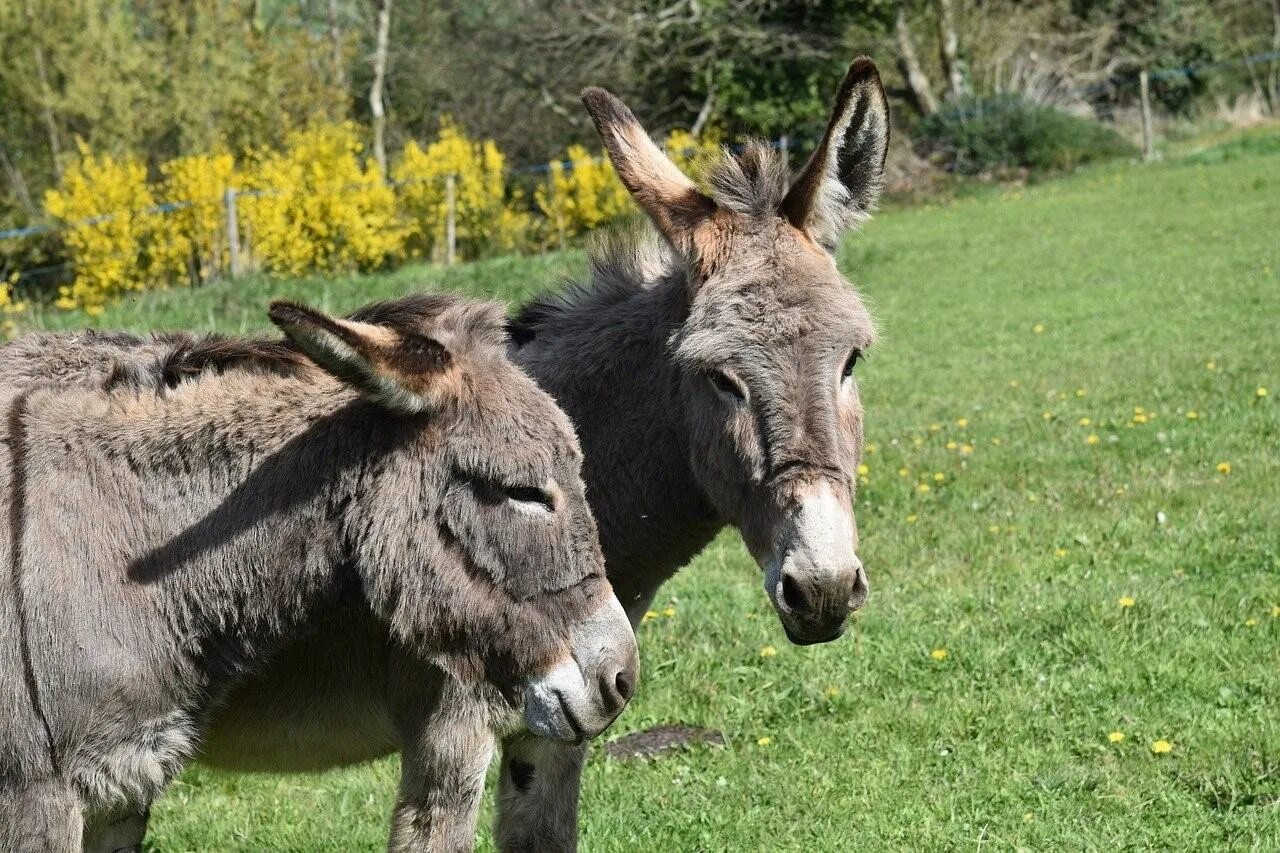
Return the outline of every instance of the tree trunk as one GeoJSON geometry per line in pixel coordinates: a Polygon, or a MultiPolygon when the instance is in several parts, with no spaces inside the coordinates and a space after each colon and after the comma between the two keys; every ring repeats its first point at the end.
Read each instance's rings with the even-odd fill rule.
{"type": "Polygon", "coordinates": [[[947,79],[948,99],[955,100],[963,97],[969,93],[965,75],[958,56],[958,37],[955,24],[952,0],[936,0],[942,68],[947,79]]]}
{"type": "Polygon", "coordinates": [[[370,90],[370,104],[373,120],[374,142],[374,155],[384,177],[387,175],[387,160],[385,146],[385,109],[383,99],[387,60],[392,0],[377,0],[377,30],[374,60],[374,75],[370,90]]]}
{"type": "Polygon", "coordinates": [[[59,133],[53,107],[53,93],[49,82],[44,53],[41,45],[33,39],[41,29],[36,19],[32,3],[28,0],[26,7],[27,23],[30,29],[29,35],[33,38],[32,45],[34,63],[40,90],[40,111],[47,134],[55,179],[60,179],[62,172],[61,168],[62,152],[59,133]]]}
{"type": "Polygon", "coordinates": [[[347,86],[344,64],[342,34],[338,19],[338,0],[328,0],[328,32],[331,43],[333,83],[338,90],[345,90],[347,86]]]}
{"type": "Polygon", "coordinates": [[[927,116],[937,111],[937,105],[928,79],[921,68],[910,29],[907,22],[904,5],[899,3],[896,10],[895,33],[898,50],[898,65],[907,86],[913,106],[921,116],[927,116]]]}
{"type": "Polygon", "coordinates": [[[31,220],[37,219],[41,212],[34,203],[24,176],[20,168],[11,160],[4,145],[0,141],[0,167],[2,167],[13,194],[31,220]]]}
{"type": "MultiPolygon", "coordinates": [[[[1269,94],[1270,106],[1273,116],[1280,113],[1280,60],[1274,59],[1270,63],[1269,86],[1269,94]]],[[[1272,43],[1272,52],[1280,52],[1280,0],[1271,0],[1273,30],[1272,43]]]]}

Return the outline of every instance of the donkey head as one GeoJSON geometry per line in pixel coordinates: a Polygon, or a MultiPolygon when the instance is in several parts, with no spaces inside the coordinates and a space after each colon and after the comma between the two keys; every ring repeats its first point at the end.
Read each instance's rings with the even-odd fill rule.
{"type": "Polygon", "coordinates": [[[765,588],[791,640],[803,644],[829,641],[842,634],[847,616],[864,603],[868,590],[865,571],[856,553],[857,533],[851,505],[863,443],[862,410],[853,368],[876,338],[872,320],[861,298],[837,268],[834,255],[842,233],[867,217],[879,195],[889,136],[887,104],[875,64],[865,56],[853,62],[841,86],[826,132],[804,170],[789,184],[785,161],[772,150],[755,144],[736,155],[727,152],[708,177],[710,195],[699,190],[651,140],[626,105],[602,89],[588,89],[582,96],[620,178],[673,250],[678,274],[687,282],[687,317],[670,342],[682,374],[682,404],[688,420],[691,462],[701,488],[724,519],[736,524],[764,573],[765,588]]]}
{"type": "Polygon", "coordinates": [[[392,449],[368,466],[375,471],[358,490],[348,532],[371,603],[398,636],[462,679],[484,678],[512,701],[523,699],[526,724],[544,736],[576,741],[599,733],[615,718],[632,695],[637,679],[637,646],[628,621],[606,578],[596,527],[585,500],[578,443],[570,423],[554,402],[506,358],[502,307],[431,295],[420,295],[371,306],[343,320],[291,303],[274,303],[270,317],[311,360],[371,402],[369,432],[392,449]]]}

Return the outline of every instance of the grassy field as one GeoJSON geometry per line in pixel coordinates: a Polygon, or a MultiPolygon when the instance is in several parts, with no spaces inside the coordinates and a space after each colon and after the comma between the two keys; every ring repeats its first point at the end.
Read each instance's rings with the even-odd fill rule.
{"type": "MultiPolygon", "coordinates": [[[[1276,849],[1280,842],[1280,137],[1271,129],[1155,165],[1116,164],[1025,189],[994,188],[949,203],[887,212],[845,245],[841,264],[873,302],[885,339],[860,370],[870,447],[858,511],[873,596],[853,631],[836,645],[789,647],[759,588],[758,572],[734,534],[725,534],[659,595],[657,617],[640,627],[643,679],[637,698],[608,736],[678,721],[723,730],[728,743],[643,762],[619,762],[594,747],[585,776],[582,841],[586,850],[1094,848],[1276,849]]],[[[159,803],[153,821],[155,849],[375,850],[384,844],[397,767],[387,763],[309,777],[244,777],[191,769],[159,803]]],[[[335,281],[247,282],[157,295],[114,309],[95,323],[107,326],[260,329],[269,296],[291,294],[337,310],[417,287],[448,288],[515,301],[584,266],[578,254],[335,281]]],[[[84,318],[34,315],[29,322],[67,327],[84,318]]]]}

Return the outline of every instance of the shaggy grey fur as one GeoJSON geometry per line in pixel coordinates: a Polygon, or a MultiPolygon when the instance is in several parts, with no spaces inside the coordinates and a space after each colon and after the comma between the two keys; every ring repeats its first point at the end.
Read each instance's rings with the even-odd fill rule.
{"type": "MultiPolygon", "coordinates": [[[[397,849],[468,848],[494,736],[511,732],[534,705],[527,691],[555,692],[556,707],[531,714],[553,733],[557,714],[569,714],[573,739],[599,732],[625,704],[635,684],[635,641],[610,589],[580,477],[581,456],[569,421],[506,357],[502,314],[497,306],[431,297],[401,300],[340,322],[299,306],[277,305],[272,314],[296,343],[115,336],[41,336],[0,348],[0,397],[8,414],[0,433],[0,483],[9,505],[0,553],[11,572],[0,600],[0,850],[127,848],[140,842],[148,806],[186,762],[207,747],[203,735],[237,688],[308,630],[334,629],[328,639],[361,652],[360,694],[339,692],[301,710],[320,726],[354,711],[364,712],[362,734],[405,752],[404,776],[391,839],[397,849]],[[567,669],[588,692],[565,696],[567,669]],[[319,371],[303,352],[349,380],[341,383],[319,371]]],[[[298,748],[291,721],[265,728],[272,742],[261,754],[298,748]]],[[[338,726],[327,735],[339,751],[347,731],[338,726]]]]}

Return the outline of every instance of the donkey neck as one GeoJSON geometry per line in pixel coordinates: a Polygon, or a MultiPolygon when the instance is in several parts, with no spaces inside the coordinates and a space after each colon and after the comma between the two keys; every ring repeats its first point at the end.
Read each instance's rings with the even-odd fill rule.
{"type": "Polygon", "coordinates": [[[571,417],[583,448],[587,496],[599,528],[609,578],[620,601],[627,609],[651,597],[658,587],[698,553],[724,524],[697,485],[690,463],[687,429],[681,401],[681,374],[670,353],[667,341],[687,316],[687,291],[684,279],[673,275],[644,285],[628,287],[597,281],[543,313],[537,305],[532,339],[519,350],[516,358],[571,417]]]}

